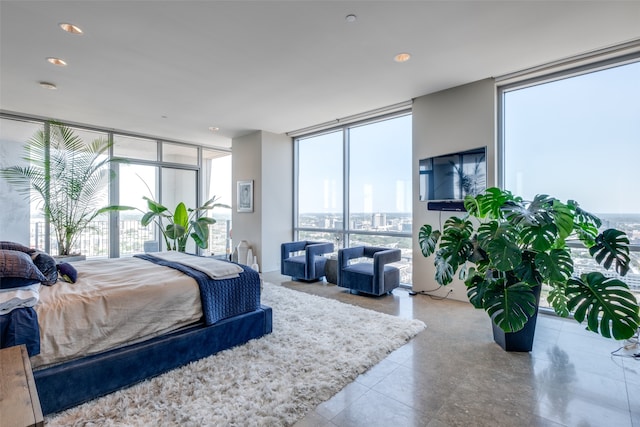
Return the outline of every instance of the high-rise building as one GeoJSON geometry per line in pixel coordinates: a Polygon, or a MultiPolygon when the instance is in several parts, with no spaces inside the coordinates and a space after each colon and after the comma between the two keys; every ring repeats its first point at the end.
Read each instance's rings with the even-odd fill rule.
{"type": "Polygon", "coordinates": [[[386,226],[386,214],[382,213],[375,213],[373,214],[372,215],[372,228],[377,229],[375,228],[380,228],[386,226]]]}

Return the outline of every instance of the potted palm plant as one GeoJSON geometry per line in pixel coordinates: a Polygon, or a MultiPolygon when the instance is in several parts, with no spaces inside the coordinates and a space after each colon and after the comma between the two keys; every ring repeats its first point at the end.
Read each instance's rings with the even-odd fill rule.
{"type": "Polygon", "coordinates": [[[629,240],[623,231],[608,229],[600,232],[601,219],[585,211],[574,201],[563,202],[547,195],[538,195],[531,201],[527,202],[507,191],[490,187],[480,195],[466,197],[464,203],[467,213],[464,217],[449,217],[440,231],[427,224],[422,226],[419,232],[419,244],[424,257],[435,254],[435,280],[442,285],[450,284],[457,273],[467,286],[467,296],[474,307],[485,310],[493,320],[494,339],[507,351],[531,351],[541,286],[546,284],[549,288],[548,300],[557,315],[566,317],[571,314],[580,323],[587,319],[587,329],[615,339],[626,339],[632,337],[640,325],[639,303],[622,280],[595,271],[576,276],[569,241],[580,243],[597,263],[624,276],[630,271],[629,240]]]}
{"type": "Polygon", "coordinates": [[[99,138],[86,144],[72,129],[56,122],[49,122],[46,128],[38,131],[26,144],[23,159],[27,162],[27,166],[13,166],[0,170],[0,174],[22,194],[39,202],[45,216],[53,227],[56,236],[58,256],[69,256],[75,247],[79,237],[84,230],[91,227],[91,222],[101,213],[110,209],[99,209],[99,205],[108,183],[116,174],[109,166],[110,163],[124,161],[124,159],[109,157],[108,152],[111,144],[106,138],[99,138]]]}

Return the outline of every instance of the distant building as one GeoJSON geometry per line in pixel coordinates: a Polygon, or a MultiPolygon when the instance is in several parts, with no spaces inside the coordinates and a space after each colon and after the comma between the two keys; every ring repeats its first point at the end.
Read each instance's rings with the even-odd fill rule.
{"type": "Polygon", "coordinates": [[[386,214],[382,213],[374,213],[376,214],[372,214],[372,218],[371,223],[372,221],[372,228],[375,228],[374,229],[383,227],[387,225],[386,223],[387,221],[386,214]]]}

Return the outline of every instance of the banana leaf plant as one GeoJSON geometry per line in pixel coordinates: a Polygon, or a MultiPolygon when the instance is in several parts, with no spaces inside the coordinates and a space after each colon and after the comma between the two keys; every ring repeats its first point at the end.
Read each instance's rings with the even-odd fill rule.
{"type": "Polygon", "coordinates": [[[441,231],[427,224],[422,226],[419,232],[419,245],[425,258],[435,253],[435,280],[442,285],[450,284],[456,275],[465,283],[469,300],[475,308],[484,309],[499,328],[506,332],[519,332],[529,319],[537,313],[537,300],[533,289],[544,284],[550,288],[548,301],[558,315],[566,317],[571,314],[580,324],[586,319],[586,328],[603,336],[620,340],[632,337],[639,328],[640,320],[638,301],[623,281],[613,277],[608,277],[597,271],[575,275],[571,248],[574,242],[587,249],[591,257],[604,268],[625,276],[630,269],[629,240],[624,232],[611,228],[600,232],[601,219],[581,209],[577,202],[570,200],[565,203],[547,195],[538,195],[528,202],[510,192],[496,188],[489,188],[482,194],[466,197],[464,203],[467,213],[464,217],[451,217],[445,221],[441,231]]]}
{"type": "Polygon", "coordinates": [[[147,201],[148,211],[142,216],[141,223],[143,226],[147,226],[153,222],[157,224],[164,239],[168,250],[176,250],[180,252],[185,252],[188,239],[190,236],[197,246],[203,249],[208,248],[209,226],[217,223],[214,218],[199,215],[205,211],[219,207],[226,208],[231,208],[227,205],[215,202],[220,199],[215,196],[208,200],[201,206],[197,208],[187,208],[183,202],[180,201],[172,213],[167,207],[146,196],[142,198],[147,201]]]}

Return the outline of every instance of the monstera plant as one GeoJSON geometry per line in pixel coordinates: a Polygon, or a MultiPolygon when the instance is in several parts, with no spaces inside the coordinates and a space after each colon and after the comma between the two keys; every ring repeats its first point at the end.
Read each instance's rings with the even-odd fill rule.
{"type": "MultiPolygon", "coordinates": [[[[507,333],[518,333],[531,321],[535,322],[541,285],[549,285],[548,301],[557,314],[567,318],[571,313],[578,322],[586,321],[586,329],[614,339],[626,339],[632,337],[640,325],[639,303],[621,279],[608,277],[597,271],[576,275],[569,241],[587,249],[591,257],[604,268],[625,276],[630,269],[629,241],[624,232],[614,229],[600,231],[601,219],[585,211],[574,201],[563,202],[547,195],[538,195],[531,201],[526,201],[505,190],[490,188],[476,196],[467,196],[464,202],[467,213],[464,217],[451,217],[445,221],[441,231],[425,224],[419,230],[419,243],[424,257],[435,254],[436,280],[440,285],[448,285],[457,274],[466,284],[468,298],[474,307],[485,310],[494,322],[494,333],[498,329],[507,333]]],[[[533,338],[532,334],[527,348],[519,351],[529,351],[533,338]]]]}

